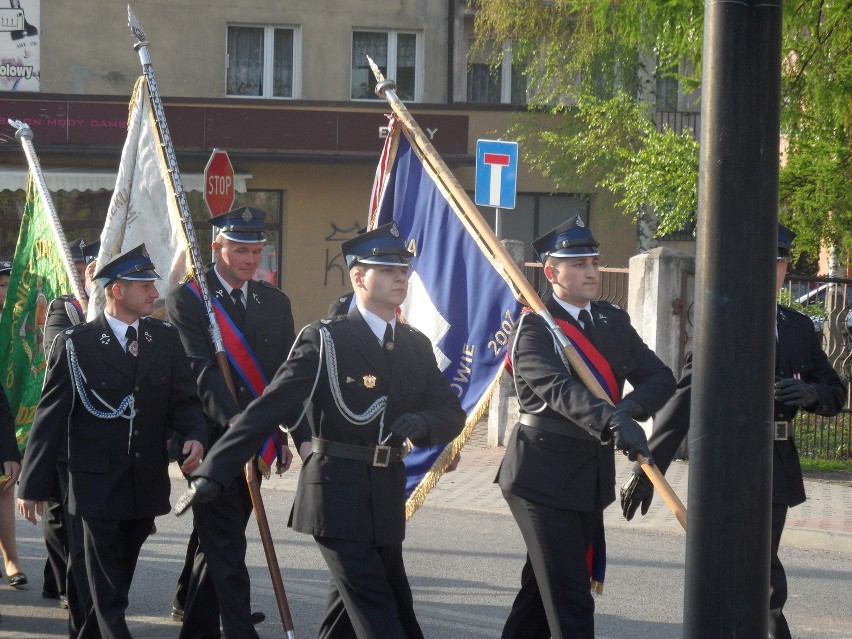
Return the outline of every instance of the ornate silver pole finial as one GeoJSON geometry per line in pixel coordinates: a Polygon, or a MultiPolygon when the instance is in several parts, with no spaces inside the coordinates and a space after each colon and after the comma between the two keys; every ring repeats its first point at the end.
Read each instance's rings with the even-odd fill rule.
{"type": "Polygon", "coordinates": [[[378,83],[374,90],[379,98],[386,98],[386,91],[390,90],[395,92],[397,88],[396,84],[393,80],[385,79],[380,69],[372,59],[368,56],[366,56],[370,67],[378,83]]]}
{"type": "Polygon", "coordinates": [[[128,13],[128,24],[132,34],[138,41],[133,48],[139,53],[143,66],[152,64],[148,52],[149,44],[146,40],[145,34],[138,20],[132,10],[129,3],[127,7],[128,13]]]}
{"type": "Polygon", "coordinates": [[[30,140],[32,140],[33,136],[32,130],[27,123],[17,120],[7,119],[8,124],[16,128],[15,138],[19,141],[23,138],[30,140]]]}

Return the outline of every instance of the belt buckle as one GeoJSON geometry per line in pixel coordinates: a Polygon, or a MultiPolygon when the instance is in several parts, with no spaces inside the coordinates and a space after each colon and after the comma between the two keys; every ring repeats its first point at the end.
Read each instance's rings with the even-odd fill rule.
{"type": "Polygon", "coordinates": [[[390,461],[392,448],[390,446],[376,445],[374,449],[374,453],[372,465],[375,467],[388,467],[390,461]]]}
{"type": "Polygon", "coordinates": [[[788,421],[774,421],[774,437],[775,441],[783,441],[788,439],[788,421]]]}

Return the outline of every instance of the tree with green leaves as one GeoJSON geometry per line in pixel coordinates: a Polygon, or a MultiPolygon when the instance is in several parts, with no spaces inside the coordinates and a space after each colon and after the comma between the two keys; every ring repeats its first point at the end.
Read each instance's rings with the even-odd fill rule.
{"type": "MultiPolygon", "coordinates": [[[[692,127],[668,128],[656,114],[671,107],[657,108],[657,87],[676,81],[682,97],[674,110],[697,111],[700,99],[704,6],[699,0],[657,0],[622,2],[607,0],[476,0],[475,28],[478,46],[511,39],[513,72],[523,74],[526,80],[529,112],[516,119],[509,134],[522,142],[526,162],[553,180],[557,189],[591,192],[601,195],[602,209],[630,215],[657,237],[688,227],[694,221],[697,208],[698,144],[692,127]]],[[[852,98],[852,1],[800,0],[785,4],[783,28],[782,131],[787,146],[780,176],[780,209],[782,221],[796,231],[798,249],[816,255],[821,244],[833,247],[844,263],[852,245],[852,98]]]]}

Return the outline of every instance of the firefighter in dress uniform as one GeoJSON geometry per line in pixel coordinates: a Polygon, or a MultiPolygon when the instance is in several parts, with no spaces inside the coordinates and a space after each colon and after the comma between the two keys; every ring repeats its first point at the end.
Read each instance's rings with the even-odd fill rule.
{"type": "Polygon", "coordinates": [[[215,496],[278,424],[299,425],[292,433],[304,460],[289,524],[293,529],[313,536],[333,576],[320,632],[322,636],[346,636],[353,631],[361,639],[409,639],[423,637],[413,609],[413,600],[401,553],[405,527],[406,478],[402,447],[407,438],[420,447],[448,443],[461,432],[466,418],[458,399],[437,366],[430,341],[417,330],[396,320],[396,309],[404,301],[407,291],[411,255],[393,222],[342,243],[357,303],[346,315],[314,322],[302,331],[287,362],[278,371],[263,396],[253,402],[212,449],[178,505],[215,496]],[[346,614],[341,616],[335,602],[342,598],[346,614]]]}
{"type": "Polygon", "coordinates": [[[83,638],[128,639],[130,635],[125,616],[131,583],[141,546],[150,533],[156,516],[168,513],[170,484],[166,445],[169,427],[186,434],[184,471],[189,472],[197,468],[206,440],[206,428],[194,376],[176,330],[170,324],[148,317],[158,295],[153,282],[159,278],[143,244],[112,259],[93,276],[105,285],[106,309],[93,320],[70,328],[56,338],[51,351],[42,395],[36,410],[20,480],[18,509],[33,524],[50,494],[62,440],[67,439],[70,483],[68,511],[82,519],[84,548],[92,605],[78,636],[83,638]]]}
{"type": "Polygon", "coordinates": [[[527,556],[521,577],[521,587],[501,635],[506,639],[589,638],[594,637],[594,608],[586,552],[601,521],[603,509],[615,499],[615,473],[613,445],[634,460],[639,452],[650,460],[645,433],[635,420],[647,418],[663,406],[675,389],[675,379],[667,366],[646,346],[630,323],[629,315],[612,304],[597,300],[600,279],[598,243],[579,215],[532,242],[544,266],[544,274],[554,289],[546,305],[554,319],[582,336],[589,345],[584,350],[602,373],[608,369],[615,406],[593,395],[567,365],[560,347],[542,318],[532,313],[523,313],[512,333],[509,346],[520,411],[519,421],[511,435],[496,479],[526,542],[527,556]],[[619,400],[625,381],[629,381],[634,390],[619,400]]]}

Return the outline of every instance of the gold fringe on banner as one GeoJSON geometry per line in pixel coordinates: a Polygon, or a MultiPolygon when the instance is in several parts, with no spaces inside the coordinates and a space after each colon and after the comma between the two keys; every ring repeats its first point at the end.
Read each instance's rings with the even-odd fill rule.
{"type": "Polygon", "coordinates": [[[459,452],[470,437],[476,425],[485,413],[495,388],[499,383],[503,373],[502,367],[499,373],[466,421],[465,426],[461,433],[449,444],[444,449],[412,493],[406,503],[406,520],[410,519],[417,510],[424,502],[428,493],[436,486],[439,480],[459,452]]]}

